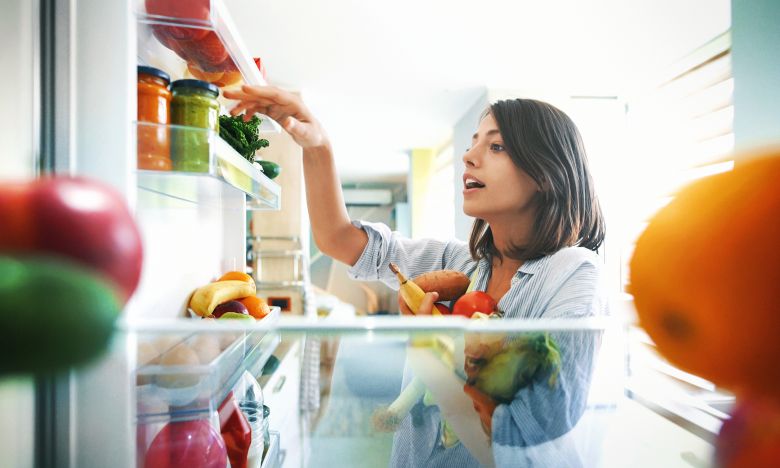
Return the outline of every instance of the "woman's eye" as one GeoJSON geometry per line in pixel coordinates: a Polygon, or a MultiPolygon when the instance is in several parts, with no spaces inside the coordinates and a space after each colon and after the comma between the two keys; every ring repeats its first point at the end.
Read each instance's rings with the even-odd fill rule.
{"type": "Polygon", "coordinates": [[[505,148],[502,145],[494,143],[490,145],[490,149],[493,151],[499,152],[504,151],[505,148]]]}

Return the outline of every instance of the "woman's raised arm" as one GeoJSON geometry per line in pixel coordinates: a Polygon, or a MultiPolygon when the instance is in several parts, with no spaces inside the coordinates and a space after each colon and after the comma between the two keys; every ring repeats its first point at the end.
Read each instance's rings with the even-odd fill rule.
{"type": "Polygon", "coordinates": [[[238,90],[225,92],[223,97],[240,101],[230,112],[234,115],[244,114],[248,120],[255,113],[261,113],[270,117],[279,122],[282,126],[303,149],[303,167],[308,209],[314,240],[319,249],[325,254],[348,265],[354,265],[360,257],[368,241],[368,236],[363,230],[353,226],[347,212],[330,142],[322,126],[312,114],[300,97],[290,92],[271,86],[245,86],[238,90]]]}

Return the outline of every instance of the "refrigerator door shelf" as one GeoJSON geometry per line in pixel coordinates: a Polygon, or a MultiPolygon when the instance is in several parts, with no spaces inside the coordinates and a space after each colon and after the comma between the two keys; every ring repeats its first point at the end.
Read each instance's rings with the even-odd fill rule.
{"type": "MultiPolygon", "coordinates": [[[[187,78],[194,78],[210,82],[222,88],[239,88],[244,84],[263,86],[267,84],[258,64],[254,61],[238,35],[237,30],[222,0],[164,0],[149,2],[140,0],[135,3],[138,22],[138,63],[159,68],[170,74],[172,80],[187,78]]],[[[280,133],[281,127],[272,119],[264,117],[260,132],[280,133]]]]}
{"type": "Polygon", "coordinates": [[[280,434],[276,431],[269,431],[270,435],[270,445],[262,461],[261,468],[277,468],[281,466],[280,459],[280,434]]]}
{"type": "MultiPolygon", "coordinates": [[[[277,332],[260,330],[242,331],[220,331],[216,325],[213,333],[149,332],[138,332],[139,366],[136,373],[137,408],[138,424],[155,422],[198,418],[205,414],[213,413],[236,384],[245,370],[258,374],[279,343],[280,337],[277,332]]],[[[263,321],[276,322],[280,316],[277,307],[263,321]]]]}
{"type": "MultiPolygon", "coordinates": [[[[279,210],[281,206],[281,186],[267,177],[257,165],[252,164],[240,155],[226,142],[210,129],[173,125],[166,125],[143,122],[135,122],[139,135],[151,135],[150,128],[164,128],[167,135],[174,169],[177,167],[177,159],[182,158],[192,159],[194,153],[200,153],[199,157],[203,162],[199,172],[138,170],[138,187],[146,191],[167,196],[179,200],[204,205],[221,202],[220,192],[226,184],[246,193],[246,208],[250,210],[279,210]]],[[[160,143],[160,151],[166,151],[166,144],[160,143]]]]}

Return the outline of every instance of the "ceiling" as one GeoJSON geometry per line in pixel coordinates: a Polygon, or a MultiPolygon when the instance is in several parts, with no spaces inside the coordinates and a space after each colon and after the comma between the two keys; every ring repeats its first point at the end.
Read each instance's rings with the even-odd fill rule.
{"type": "Polygon", "coordinates": [[[408,150],[415,147],[437,147],[450,140],[452,126],[486,89],[510,90],[527,97],[586,95],[626,96],[654,72],[730,27],[730,0],[532,0],[466,2],[458,0],[397,0],[390,2],[347,0],[224,0],[251,55],[263,57],[270,83],[299,91],[326,128],[334,145],[338,167],[344,181],[374,181],[403,180],[408,169],[408,150]]]}

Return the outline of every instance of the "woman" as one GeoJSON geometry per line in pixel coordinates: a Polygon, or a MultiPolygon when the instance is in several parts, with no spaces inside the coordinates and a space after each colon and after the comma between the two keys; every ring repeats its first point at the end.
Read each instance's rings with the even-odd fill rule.
{"type": "MultiPolygon", "coordinates": [[[[225,97],[241,101],[232,111],[233,115],[262,113],[278,121],[302,148],[308,207],[315,242],[323,253],[352,266],[350,273],[356,279],[381,280],[395,288],[399,286],[388,266],[391,261],[410,277],[437,269],[456,269],[472,277],[475,289],[485,291],[497,301],[499,309],[510,318],[569,318],[602,314],[603,303],[599,285],[599,259],[595,252],[604,240],[604,223],[579,132],[567,115],[547,103],[525,99],[498,101],[486,110],[463,160],[465,171],[463,179],[464,213],[476,219],[469,242],[405,239],[384,225],[349,220],[329,142],[324,130],[298,96],[273,87],[243,87],[241,91],[225,91],[225,97]]],[[[510,404],[502,404],[480,416],[492,441],[496,464],[515,467],[534,463],[533,447],[557,438],[571,430],[584,411],[596,338],[591,334],[557,335],[564,365],[554,388],[541,385],[521,390],[510,404]]],[[[421,417],[406,417],[395,437],[392,465],[398,466],[477,466],[476,462],[461,444],[446,444],[437,408],[415,408],[421,417]]],[[[549,466],[577,465],[577,461],[559,452],[560,460],[546,458],[542,463],[549,466]]],[[[420,313],[429,314],[438,295],[429,292],[420,313]]]]}

